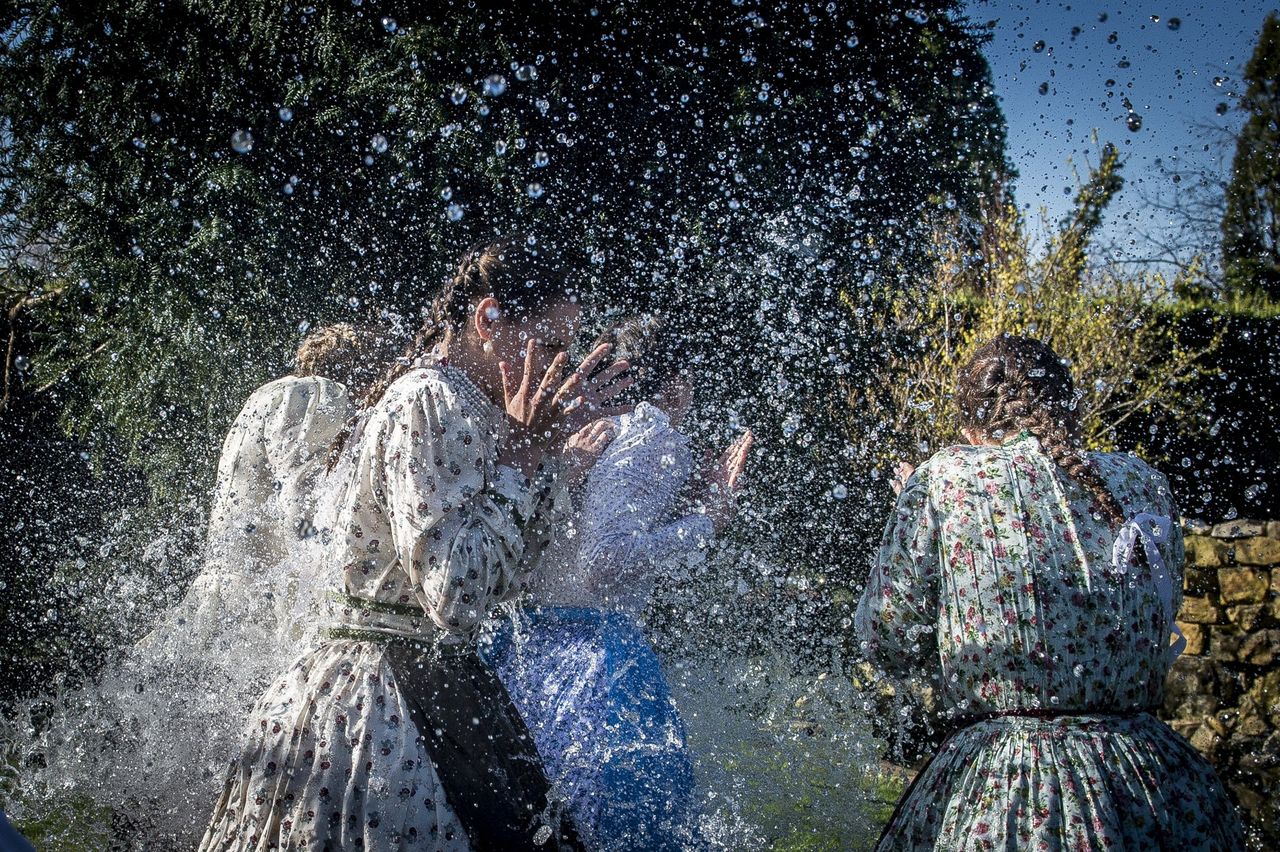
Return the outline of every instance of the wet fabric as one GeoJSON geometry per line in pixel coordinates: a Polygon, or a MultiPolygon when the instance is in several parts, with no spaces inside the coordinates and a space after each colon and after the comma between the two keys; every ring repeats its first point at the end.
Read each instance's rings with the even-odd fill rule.
{"type": "MultiPolygon", "coordinates": [[[[472,847],[455,807],[469,808],[461,785],[448,789],[431,746],[439,671],[428,665],[394,666],[388,648],[407,640],[464,654],[482,617],[494,606],[521,589],[545,542],[545,514],[554,501],[554,477],[546,470],[535,482],[496,461],[507,418],[459,370],[430,368],[411,371],[395,382],[363,419],[348,458],[335,470],[324,555],[318,570],[338,586],[328,632],[331,640],[302,655],[268,688],[251,711],[241,747],[202,844],[202,850],[465,850],[472,847]]],[[[441,699],[442,712],[457,714],[466,701],[485,708],[479,726],[497,725],[468,746],[498,748],[514,728],[510,718],[492,715],[501,703],[501,687],[484,697],[475,678],[459,678],[458,691],[441,699]]],[[[496,754],[482,765],[499,765],[496,754]]]]}
{"type": "Polygon", "coordinates": [[[532,738],[496,675],[482,664],[471,646],[451,649],[393,642],[385,651],[406,698],[414,724],[425,739],[439,779],[474,850],[573,850],[582,848],[571,822],[548,796],[550,788],[532,738]]]}
{"type": "Polygon", "coordinates": [[[1169,616],[1180,604],[1184,552],[1178,514],[1165,478],[1134,456],[1093,453],[1090,458],[1129,517],[1149,515],[1176,520],[1165,535],[1150,538],[1155,558],[1146,558],[1146,546],[1122,547],[1088,491],[1059,470],[1034,437],[1023,434],[1000,446],[951,447],[934,455],[907,481],[886,529],[854,622],[866,652],[888,672],[929,678],[950,721],[1013,713],[960,726],[903,801],[879,845],[883,850],[1127,849],[1232,850],[1242,848],[1242,832],[1221,784],[1207,763],[1175,732],[1143,711],[1159,705],[1172,654],[1169,616]],[[1022,712],[1059,716],[1049,719],[1019,717],[1022,712]]]}
{"type": "Polygon", "coordinates": [[[591,848],[601,850],[679,850],[697,847],[695,780],[684,727],[655,653],[634,621],[626,615],[576,607],[543,607],[524,611],[512,621],[505,622],[484,654],[498,673],[534,737],[549,777],[567,800],[576,825],[591,848]]]}
{"type": "Polygon", "coordinates": [[[574,536],[559,536],[544,555],[548,568],[531,577],[531,592],[539,603],[604,609],[639,616],[648,604],[653,591],[670,573],[701,560],[714,534],[710,518],[700,511],[680,510],[679,498],[693,470],[689,438],[673,427],[667,414],[649,403],[639,402],[634,412],[618,416],[616,435],[589,471],[584,486],[573,498],[572,524],[574,536]]]}

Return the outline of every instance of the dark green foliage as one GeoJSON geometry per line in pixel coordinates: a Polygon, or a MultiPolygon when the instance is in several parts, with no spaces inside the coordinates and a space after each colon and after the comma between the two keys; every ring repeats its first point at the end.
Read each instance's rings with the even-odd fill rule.
{"type": "Polygon", "coordinates": [[[1275,299],[1280,298],[1280,124],[1280,16],[1272,11],[1264,21],[1258,43],[1244,73],[1246,89],[1239,106],[1249,114],[1238,137],[1230,181],[1226,190],[1226,210],[1222,221],[1223,257],[1227,287],[1238,294],[1256,293],[1275,299]]]}
{"type": "MultiPolygon", "coordinates": [[[[142,470],[151,493],[142,516],[159,519],[207,491],[222,432],[251,388],[284,370],[301,328],[339,319],[381,319],[398,332],[410,332],[431,290],[463,247],[479,236],[533,226],[576,256],[599,305],[691,311],[703,324],[690,356],[706,369],[707,437],[723,440],[726,412],[760,434],[752,535],[797,571],[840,567],[852,579],[864,569],[854,543],[870,519],[841,427],[845,382],[875,353],[836,298],[919,268],[923,211],[940,204],[973,211],[994,180],[1006,175],[1003,123],[979,48],[985,36],[960,19],[956,2],[737,3],[694,0],[669,6],[637,2],[362,4],[339,2],[300,6],[260,0],[45,2],[13,3],[0,25],[0,166],[1,288],[17,323],[8,367],[13,393],[48,395],[62,423],[102,461],[115,452],[142,470]],[[237,151],[231,141],[237,132],[252,134],[252,149],[237,151]],[[489,76],[502,75],[506,92],[485,94],[489,76]],[[851,500],[832,499],[832,485],[847,481],[851,500]]],[[[190,559],[166,570],[175,582],[196,568],[190,559]]]]}

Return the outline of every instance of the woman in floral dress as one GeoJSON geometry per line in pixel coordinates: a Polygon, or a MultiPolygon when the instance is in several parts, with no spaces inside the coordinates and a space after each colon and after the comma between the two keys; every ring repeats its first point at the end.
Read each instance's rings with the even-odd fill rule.
{"type": "Polygon", "coordinates": [[[564,384],[558,380],[579,315],[560,267],[526,239],[475,246],[436,298],[413,349],[369,395],[365,411],[339,446],[330,547],[321,566],[341,584],[327,641],[298,658],[265,692],[251,712],[240,752],[201,846],[201,850],[501,850],[581,848],[575,830],[554,801],[531,739],[500,682],[476,657],[473,634],[492,606],[522,589],[549,535],[556,484],[556,443],[626,384],[621,362],[588,379],[609,348],[600,346],[564,384]]]}
{"type": "Polygon", "coordinates": [[[1051,349],[1034,340],[1006,335],[983,346],[959,375],[956,397],[967,445],[945,448],[906,476],[855,619],[866,652],[889,672],[931,676],[954,730],[907,792],[881,838],[881,850],[1234,850],[1243,848],[1241,827],[1218,779],[1200,754],[1150,712],[1161,703],[1163,682],[1179,646],[1170,642],[1180,596],[1184,545],[1167,479],[1133,455],[1081,452],[1076,395],[1070,373],[1051,349]]]}

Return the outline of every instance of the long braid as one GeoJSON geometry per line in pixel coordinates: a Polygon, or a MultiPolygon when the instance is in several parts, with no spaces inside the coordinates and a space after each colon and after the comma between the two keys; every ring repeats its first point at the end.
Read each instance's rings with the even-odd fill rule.
{"type": "Polygon", "coordinates": [[[1041,446],[1059,468],[1089,491],[1111,526],[1116,527],[1125,521],[1125,513],[1094,464],[1088,458],[1081,447],[1078,429],[1071,428],[1062,418],[1055,419],[1047,410],[1040,408],[1032,411],[1018,426],[1026,429],[1039,440],[1041,446]]]}
{"type": "Polygon", "coordinates": [[[1074,383],[1069,372],[1051,349],[1039,341],[1011,335],[1003,335],[982,346],[961,371],[957,385],[956,398],[965,427],[997,438],[1023,428],[1035,436],[1057,467],[1087,490],[1109,523],[1114,527],[1124,522],[1125,513],[1096,467],[1083,452],[1074,383]]]}

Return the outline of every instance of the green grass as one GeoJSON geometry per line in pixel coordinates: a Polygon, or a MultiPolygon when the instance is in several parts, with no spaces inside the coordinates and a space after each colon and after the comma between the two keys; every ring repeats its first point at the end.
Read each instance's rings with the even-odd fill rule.
{"type": "Polygon", "coordinates": [[[761,742],[741,742],[729,753],[722,753],[722,768],[729,776],[753,781],[740,795],[743,816],[768,839],[768,848],[782,852],[838,852],[873,849],[882,826],[888,821],[905,786],[903,779],[890,773],[872,770],[842,751],[842,742],[821,737],[761,742]]]}
{"type": "Polygon", "coordinates": [[[32,844],[38,852],[84,852],[107,849],[111,839],[111,809],[94,804],[87,796],[70,796],[59,806],[37,817],[17,821],[13,824],[32,844]]]}

